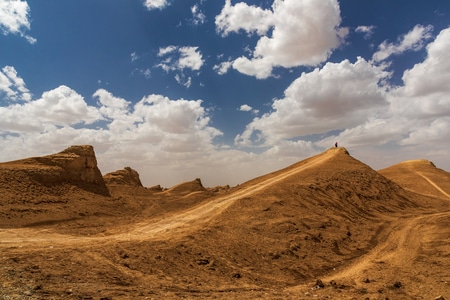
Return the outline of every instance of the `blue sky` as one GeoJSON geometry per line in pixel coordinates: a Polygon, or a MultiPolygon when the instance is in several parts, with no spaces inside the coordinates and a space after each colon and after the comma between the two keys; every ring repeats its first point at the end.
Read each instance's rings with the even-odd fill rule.
{"type": "Polygon", "coordinates": [[[427,1],[273,0],[245,1],[213,0],[46,0],[0,0],[0,162],[53,153],[75,144],[92,144],[95,148],[100,169],[104,173],[130,166],[138,171],[145,186],[160,184],[167,187],[199,177],[206,186],[235,184],[278,169],[323,151],[338,141],[355,157],[377,170],[408,159],[430,159],[441,169],[450,170],[450,29],[450,3],[446,0],[427,1]]]}

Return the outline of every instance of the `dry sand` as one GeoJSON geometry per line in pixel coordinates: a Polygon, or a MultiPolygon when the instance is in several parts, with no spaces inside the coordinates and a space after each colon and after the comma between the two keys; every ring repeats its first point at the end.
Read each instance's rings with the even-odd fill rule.
{"type": "Polygon", "coordinates": [[[95,155],[91,146],[75,146],[53,155],[0,164],[0,299],[436,299],[450,299],[450,173],[440,170],[426,160],[408,161],[377,172],[354,158],[343,148],[334,148],[281,170],[254,179],[236,187],[204,188],[198,178],[166,190],[159,187],[146,188],[141,185],[137,172],[128,168],[102,177],[96,165],[95,155]]]}

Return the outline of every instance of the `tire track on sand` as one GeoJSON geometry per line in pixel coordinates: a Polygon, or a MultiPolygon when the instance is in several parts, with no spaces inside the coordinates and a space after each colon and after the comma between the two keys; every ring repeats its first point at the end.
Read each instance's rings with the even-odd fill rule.
{"type": "Polygon", "coordinates": [[[126,232],[103,236],[92,236],[88,237],[67,235],[55,233],[48,229],[30,228],[6,229],[0,229],[0,247],[19,247],[30,246],[42,248],[51,246],[54,247],[87,243],[91,244],[96,242],[103,243],[110,241],[157,240],[162,240],[166,239],[170,236],[171,239],[177,236],[182,236],[198,229],[204,224],[220,214],[237,200],[242,198],[247,197],[291,176],[318,165],[336,155],[338,151],[328,151],[323,154],[312,158],[299,166],[286,171],[251,185],[241,187],[237,190],[229,194],[212,198],[212,200],[176,214],[170,215],[156,221],[154,219],[142,221],[135,224],[126,232]]]}
{"type": "Polygon", "coordinates": [[[444,195],[448,198],[450,199],[450,195],[447,193],[434,182],[430,179],[421,173],[420,172],[416,172],[417,174],[423,178],[428,182],[435,188],[444,195]]]}

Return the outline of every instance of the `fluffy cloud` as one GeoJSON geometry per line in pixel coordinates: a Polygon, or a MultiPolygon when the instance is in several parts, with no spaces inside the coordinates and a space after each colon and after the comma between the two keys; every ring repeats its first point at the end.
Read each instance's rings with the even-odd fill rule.
{"type": "Polygon", "coordinates": [[[199,71],[203,65],[204,61],[201,53],[198,49],[198,47],[193,47],[187,46],[183,47],[173,46],[169,46],[159,49],[158,55],[161,59],[161,62],[156,66],[161,68],[167,72],[176,72],[175,78],[178,83],[185,86],[189,88],[192,82],[192,77],[185,74],[186,71],[199,71]]]}
{"type": "Polygon", "coordinates": [[[231,6],[231,0],[226,0],[225,4],[220,14],[216,16],[215,23],[218,32],[225,36],[232,32],[238,32],[242,30],[248,33],[257,33],[258,35],[262,35],[266,33],[270,27],[274,25],[273,11],[269,10],[264,10],[255,6],[250,6],[245,3],[241,2],[231,6]]]}
{"type": "Polygon", "coordinates": [[[27,102],[23,104],[17,104],[4,107],[0,107],[0,113],[2,117],[0,121],[1,132],[39,132],[50,126],[62,126],[80,124],[90,124],[102,118],[95,108],[87,105],[82,96],[81,96],[71,89],[65,86],[61,86],[53,90],[44,92],[41,98],[36,100],[27,102]]]}
{"type": "Polygon", "coordinates": [[[25,35],[25,31],[30,29],[30,23],[28,17],[30,9],[28,4],[26,1],[18,0],[0,0],[0,29],[4,35],[10,34],[17,34],[21,36],[26,38],[32,44],[36,42],[36,39],[26,34],[25,35]]]}
{"type": "Polygon", "coordinates": [[[158,9],[162,9],[169,5],[169,1],[167,0],[145,0],[144,5],[149,10],[158,9]]]}
{"type": "Polygon", "coordinates": [[[225,36],[231,32],[238,32],[242,30],[248,33],[254,33],[261,35],[250,58],[242,56],[233,61],[233,68],[242,73],[262,79],[270,76],[273,68],[279,66],[287,68],[301,65],[310,66],[318,65],[328,58],[332,50],[339,46],[341,40],[346,34],[346,29],[338,28],[341,21],[339,5],[336,0],[317,1],[275,0],[272,6],[272,10],[264,10],[255,6],[249,6],[244,3],[238,3],[234,5],[228,0],[220,13],[216,18],[216,25],[218,32],[225,36]]]}
{"type": "Polygon", "coordinates": [[[286,89],[284,98],[275,100],[272,105],[273,111],[253,120],[242,134],[237,136],[235,140],[237,144],[250,145],[256,142],[262,142],[266,145],[274,145],[281,140],[316,133],[324,133],[332,130],[346,128],[360,124],[387,106],[385,91],[378,83],[390,74],[377,67],[375,67],[360,57],[356,62],[352,63],[347,60],[337,63],[328,63],[321,69],[316,69],[309,73],[304,73],[286,89]]]}
{"type": "Polygon", "coordinates": [[[394,44],[394,43],[383,42],[379,47],[378,51],[374,54],[372,60],[375,62],[380,62],[387,59],[391,56],[400,54],[409,50],[413,51],[417,51],[423,48],[425,44],[425,41],[429,40],[432,36],[433,27],[430,25],[428,26],[416,25],[411,31],[399,38],[398,42],[394,44]]]}
{"type": "Polygon", "coordinates": [[[14,67],[10,66],[5,66],[0,72],[0,94],[3,93],[6,95],[6,99],[16,101],[20,100],[27,101],[31,100],[31,95],[29,91],[26,87],[25,83],[22,78],[17,75],[17,72],[14,67]]]}
{"type": "MultiPolygon", "coordinates": [[[[59,151],[73,144],[93,144],[98,156],[99,165],[103,172],[108,172],[130,165],[139,170],[144,181],[149,182],[153,175],[153,183],[174,184],[184,180],[190,180],[204,173],[193,175],[193,170],[201,172],[201,166],[206,156],[213,158],[219,156],[212,141],[223,133],[210,125],[210,118],[201,100],[170,99],[160,95],[149,95],[134,104],[103,89],[97,90],[93,96],[96,106],[89,105],[83,97],[67,86],[61,86],[43,93],[39,99],[31,100],[22,104],[15,103],[0,107],[0,149],[3,160],[9,160],[59,151]],[[173,177],[162,177],[162,181],[157,181],[165,172],[178,174],[173,177]],[[179,168],[180,172],[174,172],[179,168]]],[[[211,168],[208,172],[217,172],[211,168]]]]}
{"type": "MultiPolygon", "coordinates": [[[[374,114],[364,122],[358,125],[348,127],[337,135],[326,138],[317,144],[323,147],[331,145],[336,138],[345,146],[354,149],[361,159],[372,164],[386,167],[392,164],[408,159],[424,158],[434,160],[444,164],[448,161],[448,141],[450,137],[450,63],[450,27],[441,31],[434,41],[427,45],[427,56],[424,61],[405,71],[403,77],[404,84],[396,88],[391,88],[386,94],[386,99],[389,104],[384,111],[374,114]],[[386,150],[386,155],[382,154],[386,150]]],[[[420,34],[411,40],[420,41],[420,34]]],[[[405,43],[412,45],[417,43],[405,43]]],[[[398,40],[403,41],[404,37],[398,40]]]]}

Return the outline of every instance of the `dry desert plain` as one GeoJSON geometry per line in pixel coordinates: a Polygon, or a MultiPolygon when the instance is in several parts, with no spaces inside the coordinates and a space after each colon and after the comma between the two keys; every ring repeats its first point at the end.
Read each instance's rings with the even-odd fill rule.
{"type": "Polygon", "coordinates": [[[254,179],[234,187],[204,188],[199,178],[167,189],[142,186],[138,173],[129,167],[103,175],[98,168],[93,146],[71,146],[57,154],[0,163],[0,299],[367,299],[450,299],[450,173],[440,169],[427,160],[406,161],[378,172],[352,157],[345,148],[333,148],[283,169],[254,179]]]}

